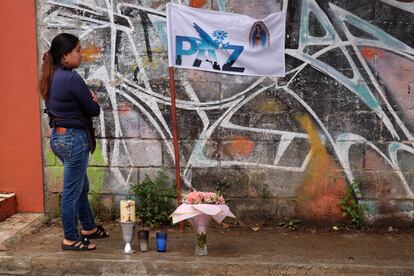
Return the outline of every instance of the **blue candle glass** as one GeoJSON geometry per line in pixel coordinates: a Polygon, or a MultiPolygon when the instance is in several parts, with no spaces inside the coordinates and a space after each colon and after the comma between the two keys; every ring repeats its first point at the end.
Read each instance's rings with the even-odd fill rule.
{"type": "Polygon", "coordinates": [[[157,251],[160,252],[164,252],[166,251],[167,237],[167,233],[165,232],[157,232],[156,235],[156,239],[157,251]]]}

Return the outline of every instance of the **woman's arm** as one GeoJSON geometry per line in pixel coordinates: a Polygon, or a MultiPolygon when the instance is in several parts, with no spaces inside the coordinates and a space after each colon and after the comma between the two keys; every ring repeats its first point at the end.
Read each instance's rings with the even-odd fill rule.
{"type": "Polygon", "coordinates": [[[96,100],[96,95],[90,91],[85,82],[76,72],[73,72],[70,82],[70,90],[71,92],[79,103],[86,114],[91,117],[99,116],[100,112],[100,107],[96,100]]]}

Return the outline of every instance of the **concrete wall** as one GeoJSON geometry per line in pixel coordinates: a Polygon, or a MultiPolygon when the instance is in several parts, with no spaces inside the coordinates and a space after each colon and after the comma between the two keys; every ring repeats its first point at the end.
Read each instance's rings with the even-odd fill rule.
{"type": "Polygon", "coordinates": [[[37,59],[35,6],[33,0],[6,0],[1,2],[0,17],[0,51],[1,55],[0,62],[0,116],[1,120],[0,129],[0,192],[16,192],[17,210],[21,212],[43,212],[43,190],[41,136],[40,118],[39,95],[37,87],[37,59]]]}
{"type": "MultiPolygon", "coordinates": [[[[268,222],[282,216],[295,217],[320,222],[330,222],[343,219],[337,202],[345,195],[347,186],[357,177],[362,178],[360,200],[368,206],[368,216],[374,220],[402,218],[412,222],[414,207],[414,150],[413,146],[414,104],[412,93],[414,85],[414,10],[412,1],[333,0],[329,1],[299,0],[280,1],[272,0],[248,1],[243,0],[177,1],[196,7],[246,14],[258,18],[282,9],[287,12],[286,57],[287,74],[284,79],[231,76],[198,71],[176,70],[177,100],[182,172],[186,187],[213,191],[220,181],[229,183],[226,194],[232,198],[231,206],[240,219],[268,222]]],[[[99,139],[98,147],[90,167],[91,189],[103,195],[103,201],[110,205],[117,202],[120,195],[127,193],[130,185],[143,179],[145,174],[153,175],[163,165],[173,175],[173,153],[170,117],[170,106],[166,44],[165,1],[133,0],[78,0],[52,1],[38,0],[39,51],[45,52],[52,38],[61,31],[72,32],[81,37],[85,60],[79,71],[97,92],[103,112],[96,122],[99,139]]],[[[49,150],[45,149],[46,192],[49,209],[54,209],[61,186],[62,168],[49,150]]],[[[47,124],[43,122],[45,143],[48,135],[47,124]]]]}

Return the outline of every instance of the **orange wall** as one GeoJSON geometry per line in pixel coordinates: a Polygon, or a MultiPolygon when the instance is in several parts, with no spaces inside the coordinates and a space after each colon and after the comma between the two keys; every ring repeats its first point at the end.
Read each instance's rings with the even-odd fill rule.
{"type": "Polygon", "coordinates": [[[37,89],[37,59],[35,5],[35,0],[2,0],[0,11],[0,191],[15,192],[18,206],[18,212],[43,212],[43,189],[40,117],[39,95],[37,89]]]}

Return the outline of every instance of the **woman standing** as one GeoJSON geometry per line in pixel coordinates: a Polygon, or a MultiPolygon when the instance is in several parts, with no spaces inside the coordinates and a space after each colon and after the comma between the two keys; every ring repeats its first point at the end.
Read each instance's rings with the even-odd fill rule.
{"type": "Polygon", "coordinates": [[[89,184],[87,174],[87,169],[89,158],[89,152],[93,153],[95,146],[95,139],[92,118],[100,114],[100,109],[95,93],[89,90],[85,82],[73,69],[79,68],[81,60],[81,47],[79,39],[74,35],[63,33],[56,36],[52,41],[49,51],[43,56],[42,73],[40,84],[40,90],[45,102],[50,121],[49,124],[52,128],[50,142],[52,150],[62,163],[64,167],[63,188],[61,203],[61,213],[64,232],[64,239],[62,243],[62,250],[71,250],[84,251],[97,249],[94,244],[90,244],[89,239],[110,237],[104,228],[95,224],[94,219],[88,200],[89,184]],[[77,231],[78,218],[82,227],[81,233],[77,231]]]}

